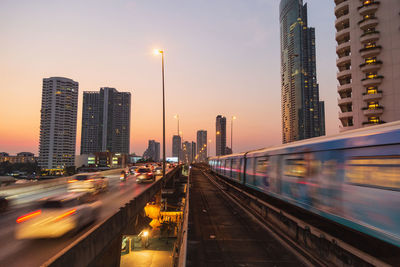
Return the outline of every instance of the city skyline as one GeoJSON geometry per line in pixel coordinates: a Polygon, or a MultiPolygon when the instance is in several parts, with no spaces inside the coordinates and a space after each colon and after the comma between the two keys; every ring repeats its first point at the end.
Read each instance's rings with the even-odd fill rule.
{"type": "MultiPolygon", "coordinates": [[[[250,3],[231,1],[227,10],[225,1],[183,4],[176,3],[152,5],[124,1],[113,5],[98,0],[94,9],[92,5],[73,1],[68,3],[51,3],[39,2],[34,5],[27,1],[18,4],[11,2],[1,2],[2,26],[0,30],[7,40],[0,45],[2,60],[0,67],[4,74],[2,78],[1,103],[5,110],[11,110],[15,105],[19,106],[18,112],[13,112],[2,118],[0,150],[14,154],[20,151],[38,152],[38,136],[40,112],[40,81],[43,77],[62,76],[78,81],[81,89],[78,97],[77,152],[79,154],[82,110],[82,91],[93,90],[100,87],[129,88],[134,98],[132,102],[130,152],[143,153],[150,138],[160,140],[162,135],[160,74],[158,59],[151,55],[153,48],[165,48],[166,78],[166,117],[167,155],[171,155],[172,136],[175,131],[174,114],[179,114],[183,140],[196,140],[195,128],[205,129],[211,133],[215,131],[214,119],[217,114],[223,114],[228,118],[235,115],[241,118],[235,122],[235,153],[281,143],[279,60],[279,2],[261,1],[250,3]],[[168,24],[164,32],[151,25],[146,24],[146,18],[142,14],[150,12],[168,24]],[[77,4],[80,8],[67,23],[63,20],[77,4]],[[109,10],[114,25],[108,25],[101,19],[109,10]],[[186,91],[191,93],[186,97],[198,100],[181,103],[180,96],[186,91]],[[53,13],[53,9],[59,11],[58,17],[40,15],[53,13]],[[187,62],[199,62],[196,66],[186,67],[187,62]],[[93,38],[83,38],[89,31],[93,38]],[[67,42],[68,50],[59,48],[67,42]],[[270,120],[265,119],[267,114],[273,115],[270,120]],[[25,79],[18,79],[23,72],[25,79]],[[175,18],[175,10],[181,15],[175,18]],[[159,101],[160,105],[148,104],[159,101]],[[201,32],[200,37],[192,32],[201,32]],[[183,27],[182,21],[189,22],[183,27]],[[270,122],[277,127],[269,127],[270,122]],[[203,40],[211,44],[204,45],[203,40]],[[175,41],[180,35],[180,42],[175,41]],[[52,19],[52,25],[47,24],[52,19]]],[[[335,49],[334,2],[323,3],[309,0],[309,23],[316,26],[317,52],[317,70],[319,79],[321,99],[326,100],[327,135],[338,133],[335,49]]],[[[210,155],[215,155],[215,139],[211,136],[212,141],[210,155]]]]}

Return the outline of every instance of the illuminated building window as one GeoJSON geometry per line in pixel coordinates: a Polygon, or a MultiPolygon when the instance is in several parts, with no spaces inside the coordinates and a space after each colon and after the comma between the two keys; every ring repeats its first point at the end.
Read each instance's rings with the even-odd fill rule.
{"type": "Polygon", "coordinates": [[[375,72],[373,73],[367,73],[366,78],[369,79],[373,79],[377,78],[377,73],[375,72]]]}
{"type": "Polygon", "coordinates": [[[369,58],[365,59],[365,63],[370,64],[372,64],[376,62],[377,61],[376,57],[371,57],[373,58],[369,58]]]}
{"type": "Polygon", "coordinates": [[[378,93],[377,88],[378,87],[373,86],[375,87],[368,87],[367,90],[367,94],[377,94],[378,93]]]}
{"type": "Polygon", "coordinates": [[[379,103],[374,101],[370,102],[368,102],[368,109],[375,109],[379,107],[379,103]]]}
{"type": "Polygon", "coordinates": [[[368,122],[373,123],[379,123],[380,122],[380,118],[378,117],[368,117],[368,122]]]}
{"type": "Polygon", "coordinates": [[[376,43],[372,42],[374,43],[368,43],[364,45],[364,48],[371,48],[376,47],[376,43]]]}

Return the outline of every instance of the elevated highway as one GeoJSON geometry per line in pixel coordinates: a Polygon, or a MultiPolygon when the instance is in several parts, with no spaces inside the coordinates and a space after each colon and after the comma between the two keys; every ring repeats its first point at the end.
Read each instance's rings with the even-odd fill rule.
{"type": "MultiPolygon", "coordinates": [[[[98,197],[102,204],[101,211],[96,222],[82,229],[75,235],[68,235],[60,239],[18,240],[14,239],[14,230],[17,218],[33,209],[36,200],[49,195],[67,193],[66,182],[44,189],[39,189],[28,194],[22,194],[13,200],[14,202],[12,209],[1,215],[0,222],[0,266],[39,266],[43,265],[62,266],[64,261],[74,262],[74,266],[79,266],[96,265],[97,259],[100,259],[103,253],[107,254],[111,264],[119,264],[121,242],[118,243],[123,232],[127,230],[128,224],[134,220],[137,212],[142,210],[144,206],[156,193],[160,191],[164,182],[161,176],[157,177],[155,183],[149,183],[137,184],[133,176],[129,176],[126,182],[120,182],[119,177],[120,170],[114,170],[105,175],[109,180],[109,190],[99,194],[98,197]],[[115,226],[111,227],[114,231],[103,232],[101,237],[96,229],[101,229],[110,219],[115,226]],[[83,240],[86,247],[90,243],[92,247],[85,250],[81,249],[79,258],[75,258],[71,261],[72,257],[76,256],[77,249],[83,240]],[[106,250],[115,248],[113,253],[109,254],[106,250]],[[92,234],[96,234],[96,239],[91,238],[92,234]],[[111,241],[115,241],[112,245],[111,241]]],[[[174,174],[178,172],[178,169],[173,169],[168,172],[165,179],[171,178],[174,174]]]]}

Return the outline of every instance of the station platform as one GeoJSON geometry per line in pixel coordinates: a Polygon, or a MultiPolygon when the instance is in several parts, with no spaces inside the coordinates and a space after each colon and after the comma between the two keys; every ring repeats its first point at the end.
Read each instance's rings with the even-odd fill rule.
{"type": "Polygon", "coordinates": [[[187,259],[187,266],[296,266],[306,266],[295,256],[294,252],[275,239],[272,234],[260,225],[222,194],[197,167],[193,167],[190,176],[189,217],[188,236],[187,259]]]}

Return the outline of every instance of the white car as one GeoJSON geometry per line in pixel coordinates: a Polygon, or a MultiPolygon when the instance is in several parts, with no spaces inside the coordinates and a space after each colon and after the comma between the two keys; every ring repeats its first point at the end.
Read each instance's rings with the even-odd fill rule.
{"type": "Polygon", "coordinates": [[[71,192],[87,192],[96,193],[102,191],[104,191],[108,189],[108,179],[103,176],[99,173],[81,173],[73,176],[68,182],[68,191],[71,192]]]}
{"type": "Polygon", "coordinates": [[[84,226],[96,220],[101,205],[100,201],[96,201],[95,196],[89,193],[69,193],[67,194],[59,195],[42,199],[40,202],[41,204],[39,209],[19,217],[16,221],[17,223],[15,234],[16,239],[58,238],[70,232],[74,232],[80,229],[84,226]]]}

